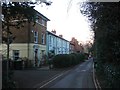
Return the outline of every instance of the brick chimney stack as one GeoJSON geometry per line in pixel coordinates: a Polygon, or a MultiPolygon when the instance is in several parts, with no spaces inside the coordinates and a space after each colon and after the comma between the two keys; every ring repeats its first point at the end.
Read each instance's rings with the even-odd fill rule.
{"type": "Polygon", "coordinates": [[[51,32],[55,34],[56,34],[56,30],[52,30],[51,32]]]}
{"type": "Polygon", "coordinates": [[[64,35],[60,35],[58,36],[62,38],[63,36],[64,35]]]}

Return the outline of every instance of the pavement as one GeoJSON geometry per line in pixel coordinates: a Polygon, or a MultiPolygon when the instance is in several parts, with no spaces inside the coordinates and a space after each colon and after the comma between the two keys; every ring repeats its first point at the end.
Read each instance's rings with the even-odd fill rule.
{"type": "Polygon", "coordinates": [[[17,88],[35,88],[45,83],[51,79],[51,78],[55,77],[60,74],[63,73],[63,72],[68,70],[72,68],[72,67],[60,69],[49,69],[49,67],[48,66],[44,66],[40,68],[25,69],[23,70],[14,70],[13,80],[17,83],[16,84],[17,88]]]}

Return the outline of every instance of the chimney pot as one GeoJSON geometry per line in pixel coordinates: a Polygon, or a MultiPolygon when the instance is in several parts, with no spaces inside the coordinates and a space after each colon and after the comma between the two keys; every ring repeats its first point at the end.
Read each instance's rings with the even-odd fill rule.
{"type": "Polygon", "coordinates": [[[56,30],[52,30],[52,33],[56,34],[56,30]]]}
{"type": "Polygon", "coordinates": [[[58,36],[62,38],[63,36],[64,35],[60,35],[58,36]]]}

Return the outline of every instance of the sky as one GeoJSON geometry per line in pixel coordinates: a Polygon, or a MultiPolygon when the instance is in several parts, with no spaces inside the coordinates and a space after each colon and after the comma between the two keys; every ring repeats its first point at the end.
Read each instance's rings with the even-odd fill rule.
{"type": "Polygon", "coordinates": [[[79,2],[82,0],[50,0],[54,3],[51,4],[51,6],[45,6],[44,4],[40,5],[36,5],[35,9],[41,13],[45,16],[51,20],[49,22],[48,20],[47,26],[47,30],[50,31],[54,30],[54,29],[56,30],[56,34],[58,35],[62,34],[64,39],[68,40],[69,42],[73,36],[74,37],[79,41],[84,43],[89,40],[90,40],[91,36],[91,33],[90,28],[88,23],[87,18],[80,13],[80,7],[79,2]]]}

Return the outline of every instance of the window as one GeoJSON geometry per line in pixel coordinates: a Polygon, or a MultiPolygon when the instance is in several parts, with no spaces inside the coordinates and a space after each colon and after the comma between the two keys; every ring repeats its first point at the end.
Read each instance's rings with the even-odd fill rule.
{"type": "Polygon", "coordinates": [[[42,19],[41,25],[42,24],[44,27],[45,25],[45,20],[42,19]]]}
{"type": "Polygon", "coordinates": [[[49,40],[49,44],[51,44],[51,36],[48,37],[50,37],[49,40]]]}
{"type": "Polygon", "coordinates": [[[39,16],[36,16],[36,22],[39,23],[39,16]]]}
{"type": "Polygon", "coordinates": [[[34,35],[35,36],[37,36],[37,32],[35,30],[34,35]]]}
{"type": "Polygon", "coordinates": [[[42,44],[45,44],[45,35],[46,34],[42,33],[42,44]]]}
{"type": "Polygon", "coordinates": [[[19,59],[19,50],[13,50],[13,59],[15,60],[19,59]]]}
{"type": "Polygon", "coordinates": [[[39,23],[39,21],[40,20],[36,19],[36,22],[39,23]]]}
{"type": "Polygon", "coordinates": [[[38,43],[38,32],[35,31],[34,34],[34,43],[38,43]]]}

